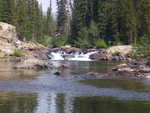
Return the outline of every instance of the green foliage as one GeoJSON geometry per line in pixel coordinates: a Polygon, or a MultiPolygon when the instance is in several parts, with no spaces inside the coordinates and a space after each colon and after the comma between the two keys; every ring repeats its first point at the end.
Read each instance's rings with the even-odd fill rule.
{"type": "Polygon", "coordinates": [[[49,40],[41,40],[37,42],[47,47],[49,47],[51,45],[51,41],[49,40]]]}
{"type": "Polygon", "coordinates": [[[66,42],[67,44],[67,39],[65,37],[61,36],[58,36],[52,39],[52,45],[55,47],[60,47],[65,46],[66,42]]]}
{"type": "Polygon", "coordinates": [[[99,40],[95,41],[96,48],[108,48],[108,47],[104,40],[99,40]]]}
{"type": "Polygon", "coordinates": [[[88,40],[84,39],[80,39],[76,42],[77,46],[77,47],[82,48],[90,48],[91,46],[89,44],[88,40]]]}
{"type": "Polygon", "coordinates": [[[9,57],[5,56],[0,56],[0,59],[7,59],[9,57]]]}
{"type": "Polygon", "coordinates": [[[87,0],[74,0],[73,12],[72,16],[71,27],[71,31],[69,39],[69,43],[73,44],[74,45],[78,45],[75,43],[79,41],[77,40],[83,39],[81,35],[81,33],[83,30],[83,29],[87,28],[87,24],[88,22],[89,25],[90,21],[87,22],[87,19],[86,17],[89,12],[88,11],[88,6],[87,8],[88,2],[87,0]]]}
{"type": "Polygon", "coordinates": [[[69,20],[68,15],[69,17],[68,12],[68,8],[67,10],[68,5],[67,7],[68,1],[66,0],[57,0],[58,11],[57,12],[57,33],[63,36],[63,37],[67,37],[69,33],[69,28],[68,23],[69,21],[68,18],[69,20]]]}
{"type": "Polygon", "coordinates": [[[89,28],[87,30],[87,34],[88,34],[86,38],[88,38],[90,44],[94,46],[96,44],[94,43],[95,41],[96,40],[99,38],[99,31],[97,26],[95,22],[93,21],[92,21],[89,28]]]}
{"type": "Polygon", "coordinates": [[[119,43],[124,44],[135,44],[139,41],[141,36],[148,35],[150,35],[150,1],[148,0],[118,0],[114,2],[115,1],[97,0],[92,0],[92,2],[89,0],[73,0],[75,1],[74,6],[73,15],[71,23],[71,37],[70,35],[69,40],[72,44],[77,45],[78,41],[79,40],[88,40],[86,41],[82,41],[90,44],[94,46],[94,41],[103,39],[109,45],[115,45],[119,43]],[[83,37],[80,33],[83,32],[84,35],[83,29],[86,28],[88,33],[88,37],[84,38],[83,37]]]}
{"type": "Polygon", "coordinates": [[[18,49],[14,49],[12,56],[21,57],[22,55],[22,51],[18,49]]]}
{"type": "Polygon", "coordinates": [[[120,52],[116,52],[111,55],[113,56],[120,56],[122,54],[120,52]]]}
{"type": "Polygon", "coordinates": [[[42,8],[39,4],[38,0],[0,0],[0,21],[6,22],[16,26],[18,35],[18,38],[21,40],[32,41],[42,43],[40,44],[48,45],[48,42],[44,40],[48,40],[50,39],[45,39],[45,36],[48,37],[54,36],[55,34],[56,26],[54,23],[54,21],[51,14],[51,3],[48,10],[47,15],[44,15],[42,9],[42,8]]]}
{"type": "Polygon", "coordinates": [[[141,37],[141,39],[138,44],[137,46],[137,50],[135,54],[135,55],[137,59],[146,58],[149,64],[150,64],[150,48],[149,43],[150,45],[150,38],[149,40],[148,36],[145,36],[141,37]]]}
{"type": "Polygon", "coordinates": [[[18,28],[17,29],[19,39],[24,40],[38,42],[42,44],[47,46],[52,45],[57,46],[61,46],[65,45],[67,39],[67,43],[71,44],[74,46],[88,48],[90,47],[105,48],[109,45],[117,45],[118,43],[125,44],[136,44],[141,40],[140,37],[146,36],[150,36],[150,0],[116,0],[115,2],[111,0],[73,0],[73,6],[69,6],[68,0],[57,0],[58,11],[57,14],[57,23],[52,17],[52,9],[51,2],[47,11],[47,15],[44,15],[42,9],[39,4],[37,0],[0,0],[0,20],[14,25],[18,28]],[[71,16],[68,12],[68,8],[72,7],[71,16]],[[54,37],[52,40],[44,37],[54,37]],[[60,35],[59,37],[55,37],[56,33],[60,35]],[[69,34],[69,39],[67,38],[69,34]]]}

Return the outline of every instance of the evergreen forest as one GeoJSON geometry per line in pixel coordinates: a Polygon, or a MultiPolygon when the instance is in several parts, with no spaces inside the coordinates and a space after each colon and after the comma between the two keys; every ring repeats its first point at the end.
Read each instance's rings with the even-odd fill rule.
{"type": "Polygon", "coordinates": [[[50,0],[49,8],[46,13],[42,11],[42,7],[37,0],[0,0],[0,21],[2,21],[16,26],[18,34],[19,40],[32,41],[37,42],[50,47],[57,47],[66,45],[70,45],[75,47],[84,48],[93,48],[91,47],[100,48],[107,48],[108,46],[132,44],[136,45],[142,43],[141,40],[145,39],[147,43],[150,39],[150,0],[56,0],[57,4],[57,14],[56,19],[52,13],[52,1],[50,0]]]}

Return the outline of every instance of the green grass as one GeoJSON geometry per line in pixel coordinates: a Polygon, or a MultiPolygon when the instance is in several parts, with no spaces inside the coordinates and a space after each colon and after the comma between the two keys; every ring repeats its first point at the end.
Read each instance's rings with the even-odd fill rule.
{"type": "Polygon", "coordinates": [[[108,46],[104,40],[97,40],[95,43],[96,47],[99,48],[108,48],[108,46]]]}
{"type": "Polygon", "coordinates": [[[21,57],[22,55],[22,51],[18,49],[14,49],[14,51],[12,55],[12,56],[21,57]]]}
{"type": "Polygon", "coordinates": [[[111,55],[113,56],[120,56],[122,54],[120,52],[116,52],[111,55]]]}
{"type": "Polygon", "coordinates": [[[7,59],[9,57],[7,56],[0,56],[0,59],[7,59]]]}

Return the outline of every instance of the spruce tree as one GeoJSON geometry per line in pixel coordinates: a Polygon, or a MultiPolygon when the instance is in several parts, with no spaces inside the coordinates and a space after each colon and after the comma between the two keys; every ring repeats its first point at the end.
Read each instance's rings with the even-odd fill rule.
{"type": "Polygon", "coordinates": [[[140,23],[139,26],[139,33],[138,33],[140,38],[141,37],[142,37],[146,35],[149,37],[150,35],[150,1],[148,0],[140,0],[138,3],[137,7],[138,15],[139,19],[138,17],[140,23]]]}
{"type": "Polygon", "coordinates": [[[54,21],[52,15],[52,4],[51,0],[50,1],[50,6],[48,7],[46,19],[45,24],[45,34],[48,36],[54,36],[55,31],[56,29],[54,23],[54,21]]]}
{"type": "Polygon", "coordinates": [[[97,22],[99,31],[100,39],[104,39],[105,41],[106,35],[106,31],[107,27],[106,29],[107,25],[107,21],[108,17],[107,12],[108,8],[107,10],[107,3],[102,1],[99,2],[98,16],[97,14],[98,20],[97,22]]]}
{"type": "Polygon", "coordinates": [[[67,6],[67,0],[57,0],[58,11],[57,14],[58,14],[57,17],[57,32],[58,34],[63,36],[66,37],[68,36],[68,22],[67,24],[68,20],[68,15],[67,8],[66,4],[67,6]]]}
{"type": "Polygon", "coordinates": [[[75,44],[75,42],[82,39],[83,37],[82,38],[80,34],[83,29],[84,29],[85,32],[85,28],[87,25],[87,20],[88,6],[87,8],[88,1],[86,0],[74,0],[74,5],[72,17],[71,26],[71,34],[69,38],[69,42],[72,44],[75,44]]]}
{"type": "Polygon", "coordinates": [[[0,8],[1,6],[1,20],[4,22],[10,23],[11,25],[12,21],[13,14],[14,4],[14,0],[2,0],[0,3],[1,3],[0,8]]]}
{"type": "Polygon", "coordinates": [[[22,0],[18,0],[17,5],[16,4],[17,9],[21,9],[16,11],[17,19],[16,18],[17,22],[17,25],[16,23],[19,39],[23,40],[24,39],[25,39],[29,40],[30,36],[29,31],[30,33],[30,29],[28,29],[29,22],[28,7],[27,1],[22,0]]]}
{"type": "Polygon", "coordinates": [[[118,13],[119,19],[118,18],[120,36],[120,40],[125,44],[130,44],[135,42],[136,41],[137,31],[137,18],[135,9],[134,5],[135,6],[134,2],[131,0],[122,0],[118,2],[118,9],[119,9],[118,13]]]}
{"type": "Polygon", "coordinates": [[[115,3],[109,3],[108,15],[107,18],[108,18],[107,21],[106,32],[106,36],[105,40],[107,43],[107,44],[111,45],[115,45],[120,43],[119,35],[118,22],[118,16],[117,12],[118,14],[117,10],[116,5],[115,3]]]}

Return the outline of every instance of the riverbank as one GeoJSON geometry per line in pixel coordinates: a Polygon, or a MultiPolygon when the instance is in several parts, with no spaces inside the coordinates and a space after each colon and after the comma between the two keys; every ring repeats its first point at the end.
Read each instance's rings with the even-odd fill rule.
{"type": "Polygon", "coordinates": [[[50,69],[54,67],[50,64],[50,59],[53,60],[69,60],[69,59],[73,60],[90,61],[95,60],[93,61],[102,60],[110,60],[108,61],[114,60],[116,61],[121,60],[126,60],[128,59],[127,55],[132,49],[132,47],[130,46],[122,46],[118,47],[118,46],[112,48],[106,49],[81,49],[72,47],[52,48],[52,49],[45,47],[42,45],[37,43],[29,42],[22,41],[18,40],[16,29],[16,27],[6,23],[0,22],[0,61],[11,62],[13,63],[12,68],[14,69],[33,70],[37,71],[44,70],[52,70],[50,69]],[[126,50],[126,53],[124,53],[124,50],[126,50]]]}
{"type": "Polygon", "coordinates": [[[113,73],[114,75],[123,76],[131,77],[144,78],[150,79],[150,67],[146,65],[146,63],[139,61],[131,61],[133,62],[125,63],[121,64],[112,69],[113,71],[113,73]]]}
{"type": "MultiPolygon", "coordinates": [[[[50,60],[54,60],[77,61],[117,61],[126,62],[122,64],[113,68],[111,73],[107,74],[102,77],[115,76],[125,76],[132,77],[145,78],[149,78],[150,72],[150,67],[146,65],[146,62],[139,62],[135,61],[130,57],[130,53],[134,51],[133,47],[129,45],[118,46],[114,46],[107,49],[81,49],[72,47],[52,48],[47,48],[40,44],[31,42],[26,42],[18,40],[15,26],[9,25],[10,24],[0,22],[0,62],[8,62],[12,65],[9,67],[5,67],[7,68],[11,68],[15,70],[21,70],[48,71],[52,71],[52,69],[56,67],[50,63],[50,60]]],[[[65,71],[64,70],[69,68],[69,66],[67,65],[63,65],[63,64],[58,68],[62,68],[53,74],[61,75],[61,70],[65,71]]],[[[100,75],[99,73],[95,73],[91,72],[86,75],[100,75]]]]}
{"type": "Polygon", "coordinates": [[[37,70],[35,71],[44,70],[49,70],[51,67],[50,63],[48,62],[49,58],[48,53],[48,48],[47,48],[42,45],[36,43],[30,42],[25,42],[18,40],[17,36],[16,27],[9,24],[1,22],[0,23],[0,61],[10,62],[14,62],[14,65],[12,65],[12,68],[16,69],[20,69],[37,70]]]}

